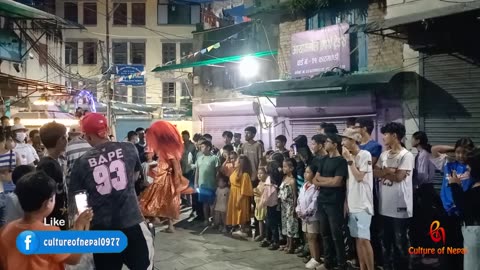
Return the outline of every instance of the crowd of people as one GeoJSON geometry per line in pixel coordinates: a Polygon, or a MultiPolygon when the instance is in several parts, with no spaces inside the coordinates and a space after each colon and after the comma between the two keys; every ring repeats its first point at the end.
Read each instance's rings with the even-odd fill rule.
{"type": "Polygon", "coordinates": [[[365,269],[412,269],[413,260],[427,264],[439,258],[442,269],[479,269],[480,261],[480,168],[480,153],[470,138],[461,138],[452,146],[439,145],[429,146],[427,134],[419,131],[412,135],[411,143],[416,155],[405,148],[406,129],[402,123],[391,122],[381,127],[383,145],[373,139],[374,122],[368,118],[350,119],[341,134],[333,123],[324,123],[312,138],[300,135],[289,145],[285,135],[275,137],[275,149],[266,150],[262,141],[256,140],[257,130],[251,126],[245,128],[242,141],[242,134],[224,131],[222,148],[214,146],[211,134],[195,134],[192,139],[188,131],[179,131],[168,121],[157,121],[147,128],[140,127],[128,133],[124,142],[113,142],[105,117],[95,112],[83,115],[78,125],[68,128],[55,122],[46,124],[39,129],[28,132],[19,119],[11,126],[3,117],[0,141],[0,224],[0,269],[64,269],[64,265],[77,265],[84,257],[77,254],[41,255],[23,256],[15,247],[16,236],[23,230],[121,230],[128,237],[128,246],[121,254],[93,254],[93,261],[83,269],[121,269],[124,264],[131,269],[153,269],[153,226],[167,224],[166,233],[175,233],[174,221],[179,219],[182,205],[192,207],[191,219],[205,227],[205,231],[214,229],[238,239],[254,239],[262,248],[303,256],[306,269],[346,269],[350,267],[365,269]],[[415,248],[443,247],[467,248],[466,254],[420,254],[415,248]],[[80,192],[87,192],[89,209],[81,212],[76,208],[74,196],[80,192]],[[434,189],[434,180],[437,169],[443,173],[443,179],[440,194],[434,189]],[[444,239],[431,238],[428,233],[441,226],[445,231],[444,239]],[[60,228],[44,224],[52,218],[66,221],[60,228]]]}
{"type": "Polygon", "coordinates": [[[253,127],[245,127],[245,142],[241,142],[241,134],[224,131],[223,136],[224,145],[221,149],[212,145],[212,135],[194,134],[192,143],[188,131],[183,131],[184,151],[181,161],[182,172],[196,192],[184,199],[187,204],[191,200],[196,219],[235,237],[246,239],[252,237],[263,247],[305,257],[306,269],[346,269],[350,267],[364,269],[412,269],[427,265],[439,265],[444,269],[478,269],[480,252],[480,215],[476,207],[480,202],[478,195],[480,185],[478,160],[480,152],[470,138],[461,138],[452,146],[430,146],[426,132],[419,131],[413,134],[410,142],[416,156],[404,146],[406,131],[404,124],[393,122],[381,127],[383,145],[373,139],[374,122],[370,119],[349,119],[346,129],[340,134],[333,123],[323,123],[317,135],[309,139],[303,135],[296,137],[288,149],[285,135],[276,136],[275,149],[265,151],[263,143],[255,140],[257,130],[253,127]],[[466,253],[424,254],[414,250],[443,246],[453,248],[466,248],[466,253]],[[435,242],[430,238],[433,223],[445,229],[447,236],[435,242]],[[434,189],[436,170],[443,172],[443,179],[440,194],[434,189]]]}

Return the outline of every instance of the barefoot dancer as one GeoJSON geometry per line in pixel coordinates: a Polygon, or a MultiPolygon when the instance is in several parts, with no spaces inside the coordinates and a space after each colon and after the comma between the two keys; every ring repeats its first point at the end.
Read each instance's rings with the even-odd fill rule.
{"type": "Polygon", "coordinates": [[[162,218],[167,218],[169,223],[168,232],[174,232],[173,220],[178,219],[180,214],[181,194],[190,194],[194,192],[189,186],[188,180],[183,177],[180,165],[180,160],[183,153],[183,141],[175,126],[165,121],[157,121],[150,127],[146,137],[150,151],[154,152],[158,157],[158,164],[154,172],[154,181],[144,192],[140,198],[140,209],[145,216],[155,219],[162,218]]]}

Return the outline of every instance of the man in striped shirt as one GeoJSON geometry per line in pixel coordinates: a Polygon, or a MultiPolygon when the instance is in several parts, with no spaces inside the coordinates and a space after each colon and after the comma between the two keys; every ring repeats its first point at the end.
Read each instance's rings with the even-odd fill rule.
{"type": "Polygon", "coordinates": [[[82,138],[81,129],[79,125],[72,125],[68,134],[70,139],[66,149],[67,165],[68,172],[67,175],[67,184],[69,183],[70,173],[76,160],[82,156],[85,153],[92,148],[89,143],[82,138]]]}

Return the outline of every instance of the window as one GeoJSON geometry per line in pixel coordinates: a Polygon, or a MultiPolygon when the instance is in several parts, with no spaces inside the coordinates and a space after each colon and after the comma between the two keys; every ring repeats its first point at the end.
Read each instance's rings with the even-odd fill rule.
{"type": "Polygon", "coordinates": [[[191,87],[187,82],[182,82],[181,96],[180,105],[186,106],[190,104],[191,104],[191,102],[190,93],[192,88],[191,87]]]}
{"type": "Polygon", "coordinates": [[[66,42],[65,45],[65,64],[69,65],[72,64],[78,64],[78,43],[76,42],[66,42]]]}
{"type": "Polygon", "coordinates": [[[97,43],[95,42],[84,42],[83,45],[83,64],[97,64],[97,43]]]}
{"type": "Polygon", "coordinates": [[[192,53],[193,53],[193,44],[191,43],[181,43],[180,46],[180,51],[181,57],[187,56],[192,53]]]}
{"type": "Polygon", "coordinates": [[[162,50],[163,64],[167,64],[166,63],[171,61],[175,61],[176,57],[176,44],[174,43],[163,43],[162,46],[162,50]]]}
{"type": "Polygon", "coordinates": [[[96,25],[97,23],[97,4],[95,3],[84,3],[83,6],[83,24],[88,25],[96,25]]]}
{"type": "Polygon", "coordinates": [[[112,45],[113,63],[116,64],[128,64],[128,46],[126,42],[118,43],[114,42],[112,45]]]}
{"type": "Polygon", "coordinates": [[[146,18],[145,9],[145,3],[132,3],[132,20],[131,24],[134,25],[139,25],[144,26],[145,24],[145,16],[146,18]]]}
{"type": "Polygon", "coordinates": [[[180,4],[168,4],[159,2],[157,8],[157,24],[195,24],[200,23],[200,5],[192,5],[184,3],[180,4]]]}
{"type": "Polygon", "coordinates": [[[145,64],[145,62],[146,56],[145,58],[146,48],[145,43],[141,42],[131,42],[130,44],[131,64],[145,64]]]}
{"type": "Polygon", "coordinates": [[[113,25],[127,25],[127,4],[125,3],[114,3],[114,7],[113,20],[113,25]]]}
{"type": "Polygon", "coordinates": [[[133,86],[132,89],[132,103],[139,104],[145,104],[146,102],[146,90],[145,86],[133,86]]]}
{"type": "Polygon", "coordinates": [[[162,96],[162,103],[167,104],[175,104],[176,102],[176,98],[175,83],[173,82],[169,82],[167,83],[163,83],[162,96]]]}
{"type": "Polygon", "coordinates": [[[64,17],[66,20],[78,23],[78,7],[77,3],[67,2],[65,2],[64,5],[64,17]]]}
{"type": "Polygon", "coordinates": [[[128,102],[128,88],[127,86],[115,84],[114,87],[114,95],[113,100],[118,101],[124,102],[128,102]]]}

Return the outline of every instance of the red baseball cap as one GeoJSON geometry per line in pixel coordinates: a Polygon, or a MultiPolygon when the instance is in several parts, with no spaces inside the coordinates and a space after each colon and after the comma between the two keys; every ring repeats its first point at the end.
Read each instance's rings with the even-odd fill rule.
{"type": "Polygon", "coordinates": [[[102,138],[107,138],[108,136],[108,123],[106,118],[102,114],[96,113],[88,113],[82,118],[80,122],[82,130],[85,134],[94,134],[102,138]]]}

